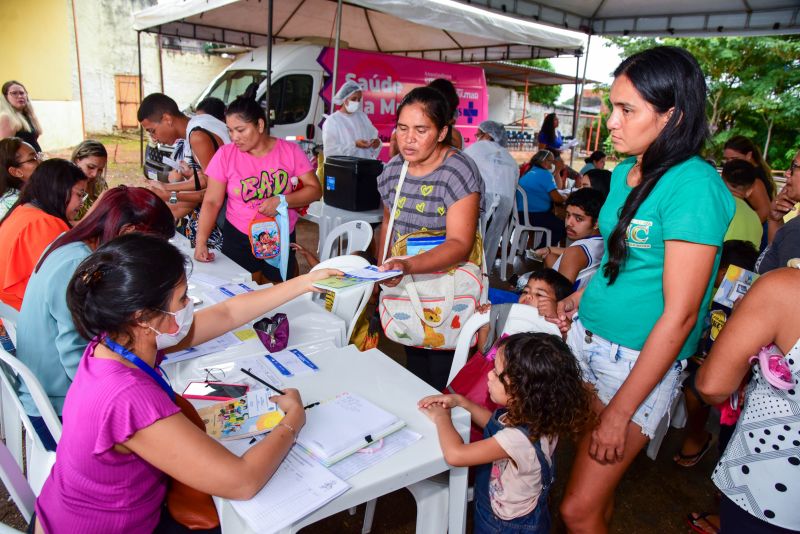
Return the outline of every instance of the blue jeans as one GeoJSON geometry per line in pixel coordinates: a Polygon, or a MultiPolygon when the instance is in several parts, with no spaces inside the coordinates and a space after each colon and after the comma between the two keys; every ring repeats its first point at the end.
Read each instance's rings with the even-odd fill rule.
{"type": "MultiPolygon", "coordinates": [[[[623,346],[603,338],[596,334],[589,334],[580,319],[575,319],[568,334],[567,342],[580,365],[584,381],[592,384],[595,388],[599,399],[604,405],[608,404],[628,377],[639,356],[640,351],[623,346]]],[[[680,389],[680,376],[683,367],[681,362],[675,362],[638,408],[631,419],[648,438],[653,438],[660,422],[669,412],[673,399],[680,389]]]]}
{"type": "MultiPolygon", "coordinates": [[[[530,532],[544,534],[550,533],[551,521],[548,505],[548,496],[554,477],[554,470],[541,448],[540,441],[538,440],[533,444],[541,469],[542,488],[535,508],[529,514],[510,520],[504,520],[497,517],[492,510],[489,493],[489,481],[492,463],[477,466],[474,489],[474,503],[475,507],[474,522],[474,534],[499,534],[509,532],[530,532]]],[[[494,412],[484,428],[484,439],[488,439],[504,427],[499,421],[499,417],[507,410],[503,409],[494,412]]],[[[527,433],[526,427],[517,427],[522,429],[527,433]]]]}

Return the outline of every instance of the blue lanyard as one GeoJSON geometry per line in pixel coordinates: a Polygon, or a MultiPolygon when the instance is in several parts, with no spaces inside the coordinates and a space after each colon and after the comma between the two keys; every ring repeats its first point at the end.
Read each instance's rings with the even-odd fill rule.
{"type": "Polygon", "coordinates": [[[171,387],[167,382],[162,375],[166,376],[163,370],[158,365],[158,368],[161,374],[136,355],[106,336],[104,341],[107,347],[130,362],[149,375],[169,396],[172,401],[175,402],[175,393],[171,387]]]}

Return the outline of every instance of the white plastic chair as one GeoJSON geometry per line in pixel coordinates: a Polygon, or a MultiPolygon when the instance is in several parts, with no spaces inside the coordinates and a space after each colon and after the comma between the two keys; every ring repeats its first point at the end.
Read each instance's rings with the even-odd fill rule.
{"type": "MultiPolygon", "coordinates": [[[[348,345],[358,319],[366,306],[372,294],[374,284],[363,284],[365,285],[339,292],[335,295],[331,312],[343,319],[346,325],[346,337],[344,341],[348,345]]],[[[344,271],[350,271],[368,266],[369,262],[365,259],[358,256],[346,255],[328,259],[319,263],[312,271],[325,268],[332,268],[344,271]]],[[[324,306],[324,296],[320,294],[305,293],[305,297],[316,301],[324,306]]]]}
{"type": "MultiPolygon", "coordinates": [[[[32,489],[24,475],[20,467],[16,462],[11,452],[6,445],[0,442],[0,479],[25,520],[29,523],[35,509],[35,501],[36,497],[32,489]]],[[[19,532],[3,524],[0,532],[19,532]]]]}
{"type": "Polygon", "coordinates": [[[324,261],[333,257],[341,255],[350,255],[355,252],[367,250],[372,241],[373,235],[373,231],[371,225],[364,221],[358,220],[344,223],[331,230],[325,238],[324,242],[321,247],[320,261],[324,261]],[[345,248],[341,249],[345,237],[347,242],[345,248]]]}
{"type": "MultiPolygon", "coordinates": [[[[520,304],[512,304],[504,328],[499,334],[506,334],[510,335],[522,332],[542,332],[560,336],[560,332],[557,326],[540,316],[537,309],[531,306],[520,304]]],[[[460,331],[448,380],[448,384],[452,382],[456,375],[466,363],[473,340],[479,329],[490,321],[490,312],[482,314],[476,313],[465,322],[460,331]]]]}
{"type": "Polygon", "coordinates": [[[548,228],[533,226],[529,221],[527,196],[525,191],[522,187],[516,186],[516,194],[522,197],[522,205],[523,221],[519,220],[519,211],[516,206],[512,210],[512,215],[510,224],[504,236],[503,245],[504,249],[510,244],[510,253],[503,259],[501,267],[501,280],[507,281],[507,268],[508,264],[512,264],[512,270],[514,261],[520,250],[524,253],[527,234],[531,231],[534,235],[534,248],[544,246],[551,246],[552,242],[552,233],[548,228]],[[541,243],[538,234],[545,240],[541,243]]]}
{"type": "Polygon", "coordinates": [[[13,344],[16,346],[17,340],[16,334],[19,312],[19,311],[3,302],[0,302],[0,317],[13,344]]]}
{"type": "MultiPolygon", "coordinates": [[[[12,344],[15,347],[17,343],[17,337],[16,335],[19,311],[3,302],[0,302],[0,321],[3,325],[12,344]]],[[[0,438],[6,439],[6,428],[5,419],[3,415],[3,406],[10,403],[11,399],[6,397],[8,396],[4,389],[0,391],[0,438]]],[[[21,446],[21,434],[19,435],[12,435],[11,439],[19,440],[19,444],[12,443],[12,450],[15,450],[21,446]]]]}
{"type": "Polygon", "coordinates": [[[56,443],[60,440],[62,429],[61,423],[45,391],[31,370],[16,358],[0,347],[0,379],[5,399],[11,400],[4,405],[4,423],[6,427],[6,444],[19,467],[23,466],[23,457],[21,433],[21,426],[25,428],[27,469],[28,482],[36,494],[40,491],[55,461],[55,453],[46,450],[27,415],[17,394],[15,385],[19,380],[25,384],[39,412],[56,443]]]}
{"type": "MultiPolygon", "coordinates": [[[[500,197],[497,193],[492,196],[492,201],[489,205],[485,207],[485,212],[481,215],[480,220],[480,232],[484,239],[484,248],[486,245],[485,237],[489,221],[493,215],[500,203],[500,197]]],[[[488,259],[489,256],[489,252],[484,249],[484,253],[488,259]]]]}

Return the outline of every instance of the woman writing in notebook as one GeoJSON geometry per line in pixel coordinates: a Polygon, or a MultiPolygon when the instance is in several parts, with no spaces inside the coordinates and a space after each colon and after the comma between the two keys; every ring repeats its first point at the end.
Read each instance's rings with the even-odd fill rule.
{"type": "MultiPolygon", "coordinates": [[[[433,273],[447,270],[465,261],[475,254],[476,232],[484,183],[474,162],[459,151],[451,147],[451,121],[453,113],[441,92],[429,87],[420,87],[409,92],[398,106],[396,136],[400,153],[389,161],[378,180],[378,187],[385,207],[378,248],[381,252],[388,239],[389,249],[381,269],[399,269],[403,275],[433,273]],[[420,232],[444,233],[443,243],[412,257],[396,258],[392,246],[400,237],[420,232]],[[403,167],[407,163],[407,172],[400,191],[396,191],[403,167]],[[400,195],[395,216],[390,217],[396,194],[400,195]],[[393,220],[392,235],[386,235],[390,220],[393,220]]],[[[445,387],[454,351],[406,346],[407,366],[410,371],[439,390],[445,387]]],[[[396,285],[401,281],[398,277],[383,285],[396,285]]]]}
{"type": "Polygon", "coordinates": [[[59,532],[106,533],[110,532],[147,533],[169,531],[176,523],[163,506],[169,476],[197,490],[232,499],[248,499],[257,493],[277,469],[306,420],[299,392],[291,389],[273,399],[287,415],[272,432],[240,457],[233,455],[184,416],[174,400],[174,392],[158,369],[166,348],[182,349],[208,341],[257,317],[312,288],[312,282],[339,272],[321,269],[273,287],[240,295],[193,314],[193,303],[187,295],[186,259],[174,246],[157,237],[134,233],[119,237],[102,246],[79,265],[67,288],[67,303],[78,331],[90,342],[79,365],[63,407],[64,425],[56,462],[36,502],[36,532],[59,532]]]}
{"type": "Polygon", "coordinates": [[[553,335],[541,333],[520,333],[508,337],[499,342],[493,370],[488,373],[488,390],[492,401],[503,408],[493,412],[459,395],[436,395],[423,398],[418,406],[436,425],[442,450],[447,463],[453,466],[478,466],[474,485],[475,521],[474,533],[478,534],[514,531],[549,533],[551,524],[548,506],[548,493],[554,477],[554,452],[559,438],[580,433],[594,421],[590,407],[590,392],[583,386],[579,366],[564,341],[553,335]],[[484,439],[465,444],[453,426],[449,410],[459,406],[470,412],[472,422],[483,429],[484,439]]]}

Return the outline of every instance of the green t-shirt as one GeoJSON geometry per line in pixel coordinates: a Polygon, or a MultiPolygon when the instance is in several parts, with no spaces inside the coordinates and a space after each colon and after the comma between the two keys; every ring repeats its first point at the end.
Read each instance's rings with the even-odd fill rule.
{"type": "MultiPolygon", "coordinates": [[[[675,166],[663,175],[646,200],[642,203],[628,228],[627,247],[628,255],[614,284],[610,285],[602,270],[608,260],[608,239],[619,219],[618,214],[632,188],[627,185],[627,176],[636,159],[629,158],[618,165],[613,171],[609,195],[599,215],[599,227],[607,248],[599,271],[591,280],[580,303],[579,315],[586,329],[613,342],[640,351],[664,308],[663,279],[665,240],[676,240],[718,246],[712,273],[716,272],[719,262],[723,237],[734,212],[734,199],[715,170],[701,158],[695,156],[675,166]]],[[[701,333],[703,312],[708,309],[714,278],[713,274],[709,279],[703,299],[698,311],[698,320],[679,353],[678,359],[685,359],[694,353],[701,333]]]]}
{"type": "Polygon", "coordinates": [[[749,242],[754,245],[756,249],[760,248],[762,238],[763,228],[762,224],[756,212],[748,205],[746,201],[738,197],[734,197],[735,205],[735,212],[726,233],[724,237],[724,241],[735,240],[741,240],[749,242]]]}

